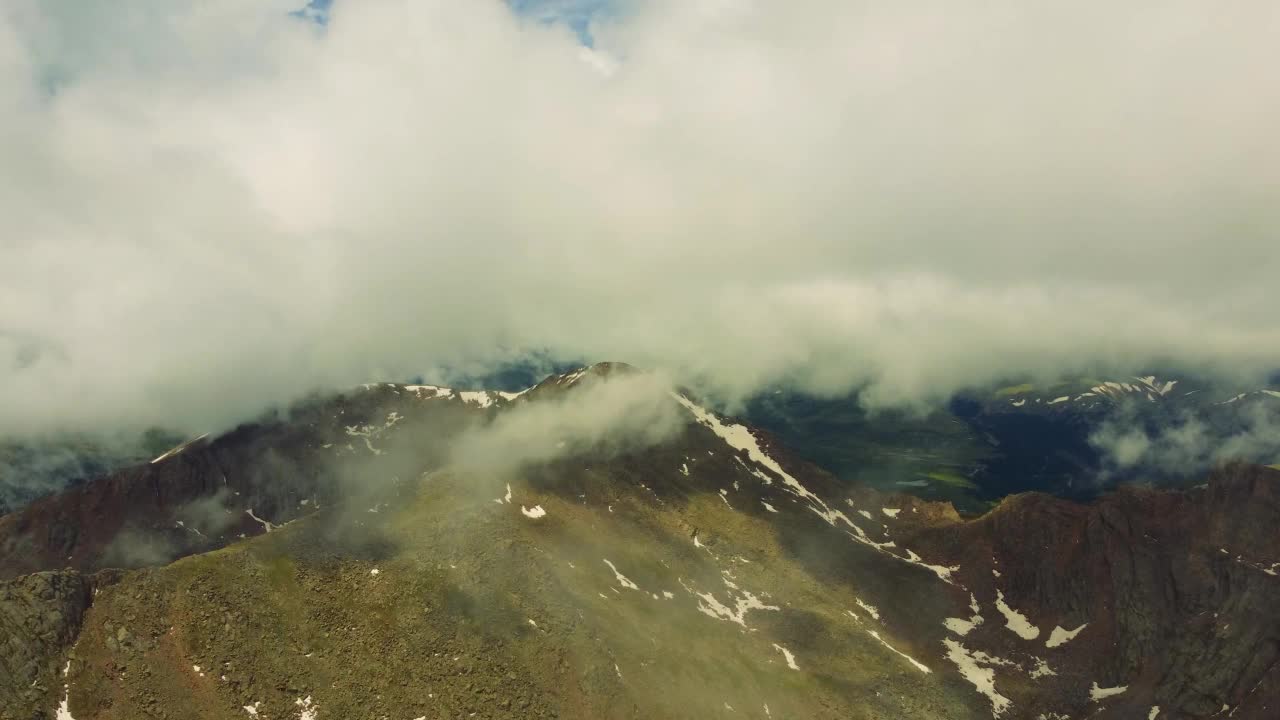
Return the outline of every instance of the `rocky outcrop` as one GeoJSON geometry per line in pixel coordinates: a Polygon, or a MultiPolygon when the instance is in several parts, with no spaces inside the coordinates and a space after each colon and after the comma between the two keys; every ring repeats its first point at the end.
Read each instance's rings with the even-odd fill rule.
{"type": "Polygon", "coordinates": [[[26,720],[42,717],[41,710],[56,706],[62,694],[62,657],[78,635],[82,620],[91,600],[91,587],[88,579],[74,571],[52,571],[32,574],[10,581],[0,582],[0,681],[0,720],[26,720]]]}

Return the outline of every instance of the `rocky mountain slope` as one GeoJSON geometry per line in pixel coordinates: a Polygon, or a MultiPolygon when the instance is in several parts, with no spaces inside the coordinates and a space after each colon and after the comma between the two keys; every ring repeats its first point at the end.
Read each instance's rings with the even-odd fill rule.
{"type": "Polygon", "coordinates": [[[463,393],[426,386],[380,385],[307,403],[284,417],[192,442],[154,460],[0,517],[0,627],[9,638],[8,682],[0,683],[0,718],[83,720],[118,718],[734,718],[1268,718],[1280,702],[1280,472],[1253,465],[1224,466],[1199,487],[1175,491],[1128,489],[1082,504],[1036,494],[1013,496],[985,515],[965,520],[949,505],[847,484],[801,460],[766,433],[738,424],[624,366],[604,364],[549,378],[525,393],[463,393]]]}

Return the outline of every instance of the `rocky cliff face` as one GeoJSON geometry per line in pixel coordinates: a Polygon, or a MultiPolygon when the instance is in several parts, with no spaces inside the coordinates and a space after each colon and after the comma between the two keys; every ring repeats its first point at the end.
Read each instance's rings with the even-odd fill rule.
{"type": "Polygon", "coordinates": [[[383,385],[319,404],[297,417],[240,429],[0,519],[0,571],[7,576],[68,565],[99,574],[43,573],[7,581],[22,609],[14,681],[0,687],[0,702],[14,718],[50,717],[61,700],[75,720],[126,718],[592,717],[1141,718],[1270,718],[1280,699],[1276,667],[1280,627],[1280,472],[1243,464],[1222,468],[1203,486],[1185,491],[1123,490],[1084,505],[1034,494],[1012,497],[986,515],[966,521],[948,505],[844,485],[789,453],[770,438],[672,394],[681,430],[641,445],[608,442],[580,450],[556,450],[560,429],[546,436],[552,450],[514,468],[473,470],[442,466],[446,448],[465,427],[496,426],[506,442],[528,442],[502,419],[559,401],[578,386],[616,376],[610,370],[553,377],[522,397],[383,385]],[[136,546],[155,534],[174,539],[149,570],[108,571],[129,532],[136,546]]]}
{"type": "Polygon", "coordinates": [[[1280,641],[1280,501],[1280,472],[1257,466],[1233,465],[1214,472],[1206,485],[1182,492],[1127,488],[1082,505],[1034,494],[1010,498],[984,517],[951,527],[925,529],[913,540],[944,564],[958,565],[960,579],[984,606],[1002,601],[1025,618],[1039,634],[1029,640],[1005,628],[999,633],[975,632],[1002,653],[1050,643],[1056,628],[1073,634],[1047,656],[1058,657],[1056,684],[1070,674],[1104,688],[1127,687],[1110,702],[1117,717],[1140,716],[1159,706],[1164,717],[1211,717],[1228,707],[1238,717],[1269,717],[1267,708],[1280,707],[1277,646],[1280,641]]]}
{"type": "Polygon", "coordinates": [[[62,695],[62,658],[79,634],[82,619],[91,602],[90,582],[78,573],[71,571],[47,571],[27,575],[13,580],[0,582],[0,638],[4,642],[0,652],[0,719],[14,720],[45,717],[44,712],[55,706],[62,695]]]}

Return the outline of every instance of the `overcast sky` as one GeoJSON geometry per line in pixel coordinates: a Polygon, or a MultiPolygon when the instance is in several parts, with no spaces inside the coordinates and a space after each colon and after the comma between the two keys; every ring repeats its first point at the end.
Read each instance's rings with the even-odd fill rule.
{"type": "Polygon", "coordinates": [[[821,392],[866,385],[869,403],[928,402],[964,385],[1012,374],[1175,363],[1236,373],[1275,366],[1280,353],[1280,83],[1280,5],[1270,0],[1125,2],[911,2],[699,0],[637,2],[588,28],[595,49],[582,48],[582,30],[515,14],[503,2],[336,0],[325,26],[289,15],[297,2],[162,0],[0,0],[0,432],[158,423],[202,432],[315,388],[433,374],[446,365],[479,368],[535,347],[557,356],[630,361],[741,393],[784,379],[821,392]]]}

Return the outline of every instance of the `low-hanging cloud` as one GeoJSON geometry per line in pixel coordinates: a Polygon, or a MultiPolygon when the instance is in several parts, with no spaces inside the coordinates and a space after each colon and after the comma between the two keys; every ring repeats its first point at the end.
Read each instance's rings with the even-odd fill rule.
{"type": "Polygon", "coordinates": [[[312,389],[419,375],[447,366],[485,367],[534,349],[555,357],[629,360],[733,395],[784,380],[818,392],[863,387],[869,403],[917,402],[1007,374],[1175,363],[1222,372],[1255,372],[1280,355],[1280,317],[1274,312],[1280,223],[1280,86],[1264,78],[1280,61],[1280,8],[1271,2],[998,2],[960,9],[951,3],[775,2],[694,0],[633,3],[611,23],[592,28],[593,51],[566,27],[521,19],[500,2],[335,2],[326,28],[289,15],[296,3],[131,0],[102,4],[0,0],[0,403],[0,434],[161,423],[201,433],[312,389]]]}
{"type": "Polygon", "coordinates": [[[1183,412],[1157,422],[1145,421],[1123,408],[1105,421],[1090,435],[1089,442],[1102,453],[1102,478],[1135,476],[1150,480],[1174,479],[1183,480],[1199,476],[1212,467],[1233,461],[1270,464],[1280,461],[1280,402],[1264,399],[1257,402],[1248,402],[1243,407],[1208,413],[1183,412]]]}
{"type": "MultiPolygon", "coordinates": [[[[624,372],[605,377],[587,375],[580,386],[555,396],[517,405],[499,415],[492,423],[465,431],[453,443],[448,454],[451,468],[485,478],[501,478],[528,466],[543,464],[571,456],[607,456],[643,449],[669,439],[684,427],[688,420],[672,398],[672,382],[661,373],[624,372]]],[[[560,389],[552,387],[550,392],[557,393],[560,389]]]]}

